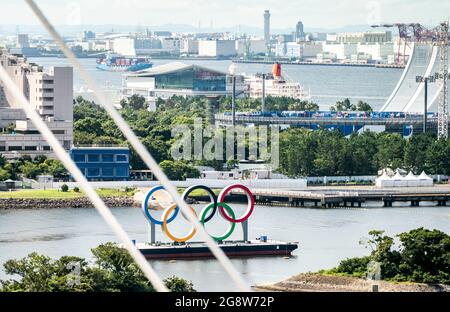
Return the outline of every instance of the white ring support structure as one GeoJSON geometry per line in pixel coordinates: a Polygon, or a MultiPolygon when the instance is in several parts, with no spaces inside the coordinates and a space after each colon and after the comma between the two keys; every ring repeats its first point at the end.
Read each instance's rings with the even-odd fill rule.
{"type": "Polygon", "coordinates": [[[29,118],[48,143],[65,167],[79,184],[93,204],[101,216],[111,229],[124,245],[127,250],[144,274],[152,284],[157,291],[168,291],[165,285],[140,252],[134,245],[120,224],[105,204],[92,187],[76,165],[44,122],[9,76],[1,64],[0,66],[0,79],[11,93],[29,118]]]}
{"type": "Polygon", "coordinates": [[[218,260],[231,278],[236,284],[239,290],[244,291],[252,291],[239,273],[233,266],[228,258],[215,242],[208,234],[195,215],[181,197],[175,187],[169,180],[148,151],[131,129],[124,119],[114,107],[104,96],[88,72],[81,65],[71,50],[67,48],[62,38],[48,20],[40,9],[33,0],[25,0],[33,12],[55,41],[75,69],[86,83],[89,89],[93,90],[95,97],[100,105],[102,105],[147,166],[172,197],[175,202],[193,225],[200,237],[204,240],[211,252],[218,260]]]}

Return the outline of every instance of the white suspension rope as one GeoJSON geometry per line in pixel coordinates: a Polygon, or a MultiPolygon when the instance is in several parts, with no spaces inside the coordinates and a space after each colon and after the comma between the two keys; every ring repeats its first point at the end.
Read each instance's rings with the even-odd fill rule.
{"type": "Polygon", "coordinates": [[[27,116],[32,122],[45,139],[56,155],[61,161],[65,167],[79,184],[104,220],[110,227],[114,233],[124,245],[127,250],[143,273],[152,284],[157,291],[168,291],[165,285],[140,252],[134,245],[120,224],[103,201],[95,191],[73,161],[60,144],[58,140],[28,101],[23,94],[10,77],[2,65],[0,63],[0,80],[3,81],[4,85],[12,94],[19,105],[25,112],[27,116]]]}
{"type": "Polygon", "coordinates": [[[233,266],[231,262],[222,250],[209,235],[199,221],[196,216],[180,196],[176,188],[169,180],[145,147],[140,141],[120,114],[111,103],[107,100],[90,75],[83,67],[71,50],[65,44],[62,38],[48,20],[40,9],[33,0],[25,0],[33,12],[60,48],[75,69],[86,83],[89,89],[93,90],[95,97],[100,105],[104,107],[106,111],[114,121],[138,154],[147,166],[161,183],[190,222],[192,223],[200,237],[204,240],[211,252],[218,260],[225,270],[241,291],[249,291],[251,290],[238,271],[233,266]]]}

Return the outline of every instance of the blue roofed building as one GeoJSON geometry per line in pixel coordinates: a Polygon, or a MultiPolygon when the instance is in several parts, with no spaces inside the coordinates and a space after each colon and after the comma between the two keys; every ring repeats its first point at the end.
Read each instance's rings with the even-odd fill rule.
{"type": "Polygon", "coordinates": [[[130,173],[130,163],[129,165],[130,152],[128,147],[73,147],[70,151],[70,155],[71,157],[82,172],[89,181],[125,181],[129,179],[130,173]]]}

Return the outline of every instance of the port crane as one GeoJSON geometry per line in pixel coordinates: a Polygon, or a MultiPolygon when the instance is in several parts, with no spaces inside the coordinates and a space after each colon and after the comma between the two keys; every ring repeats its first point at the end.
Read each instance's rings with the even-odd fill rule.
{"type": "MultiPolygon", "coordinates": [[[[449,21],[444,21],[436,27],[429,29],[418,23],[400,23],[388,24],[372,25],[373,28],[382,27],[389,28],[398,27],[400,39],[404,41],[404,52],[411,42],[416,42],[435,45],[439,47],[439,52],[440,62],[439,71],[433,75],[432,79],[442,81],[442,86],[440,93],[438,107],[438,138],[448,138],[448,81],[449,77],[448,68],[448,55],[449,33],[449,21]]],[[[405,63],[405,51],[403,54],[403,63],[405,63]]],[[[400,41],[399,43],[399,52],[400,50],[400,41]]],[[[398,61],[400,56],[398,52],[398,61]]]]}

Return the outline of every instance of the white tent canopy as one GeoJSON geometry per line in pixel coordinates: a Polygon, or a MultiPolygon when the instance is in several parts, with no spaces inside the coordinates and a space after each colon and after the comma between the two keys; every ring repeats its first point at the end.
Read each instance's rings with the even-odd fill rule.
{"type": "Polygon", "coordinates": [[[433,186],[433,179],[428,176],[423,171],[420,176],[416,176],[410,171],[407,176],[402,176],[399,170],[395,170],[397,171],[393,177],[389,177],[385,172],[380,176],[376,180],[376,187],[412,187],[429,186],[433,186]]]}
{"type": "Polygon", "coordinates": [[[422,173],[418,176],[418,180],[419,180],[422,186],[432,186],[433,184],[433,179],[427,175],[423,170],[422,173]]]}
{"type": "Polygon", "coordinates": [[[397,171],[393,178],[392,177],[394,185],[392,186],[399,187],[404,187],[408,186],[408,183],[406,179],[400,174],[398,170],[397,171]]]}
{"type": "Polygon", "coordinates": [[[387,175],[386,171],[383,171],[383,174],[379,177],[376,180],[376,186],[379,187],[390,187],[394,186],[393,184],[393,180],[387,175]]]}

